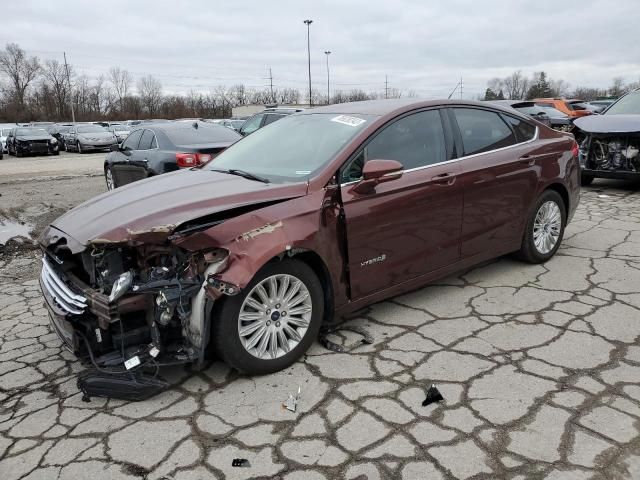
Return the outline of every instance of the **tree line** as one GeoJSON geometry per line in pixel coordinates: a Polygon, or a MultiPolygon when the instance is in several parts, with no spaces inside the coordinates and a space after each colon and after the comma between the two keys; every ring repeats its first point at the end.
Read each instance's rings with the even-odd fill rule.
{"type": "MultiPolygon", "coordinates": [[[[164,94],[162,83],[150,74],[136,79],[126,70],[116,66],[110,68],[107,74],[92,78],[57,60],[41,60],[35,56],[30,56],[17,44],[9,43],[0,55],[0,122],[58,121],[71,121],[73,109],[76,121],[115,120],[157,118],[227,118],[231,116],[233,107],[254,104],[262,105],[273,104],[281,105],[306,103],[310,100],[295,88],[270,88],[256,89],[240,84],[229,86],[215,86],[207,93],[192,91],[185,95],[164,94]]],[[[404,92],[391,88],[384,94],[355,89],[347,91],[337,91],[328,99],[330,104],[384,97],[392,98],[402,96],[404,92]]],[[[316,105],[328,103],[327,96],[316,90],[312,90],[312,103],[316,105]]]]}
{"type": "Polygon", "coordinates": [[[595,100],[601,98],[618,97],[631,90],[640,88],[640,82],[625,83],[623,77],[615,77],[608,88],[578,87],[571,89],[568,83],[561,79],[551,79],[545,71],[535,72],[529,79],[520,71],[515,71],[509,76],[502,78],[494,78],[488,81],[486,91],[482,100],[526,100],[549,97],[566,97],[577,98],[587,101],[595,100]]]}

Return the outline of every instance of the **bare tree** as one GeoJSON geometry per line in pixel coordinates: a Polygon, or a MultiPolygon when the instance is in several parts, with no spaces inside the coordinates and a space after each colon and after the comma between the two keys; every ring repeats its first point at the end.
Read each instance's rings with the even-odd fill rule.
{"type": "Polygon", "coordinates": [[[549,80],[551,95],[555,97],[566,97],[569,92],[569,84],[565,81],[561,79],[556,80],[549,80]]]}
{"type": "MultiPolygon", "coordinates": [[[[56,110],[56,115],[59,120],[64,119],[70,94],[70,85],[68,81],[65,65],[55,60],[47,60],[42,71],[45,82],[47,83],[53,94],[55,100],[56,110]]],[[[72,67],[69,65],[69,77],[72,77],[72,67]]]]}
{"type": "Polygon", "coordinates": [[[621,77],[614,77],[612,85],[609,89],[609,95],[615,97],[621,96],[623,94],[628,90],[625,88],[624,79],[621,77]]]}
{"type": "Polygon", "coordinates": [[[124,99],[128,96],[132,81],[132,78],[129,72],[118,67],[111,67],[109,71],[109,80],[115,92],[118,102],[120,110],[122,111],[124,107],[124,99]]]}
{"type": "Polygon", "coordinates": [[[39,61],[35,56],[28,58],[23,50],[16,43],[8,43],[5,50],[0,53],[0,70],[7,75],[11,83],[11,86],[20,111],[24,111],[25,98],[29,85],[36,79],[41,69],[39,61]]]}
{"type": "Polygon", "coordinates": [[[520,99],[524,99],[529,87],[529,80],[523,75],[521,71],[516,71],[509,76],[503,79],[504,89],[504,93],[507,99],[517,100],[520,99]]]}
{"type": "Polygon", "coordinates": [[[161,82],[151,75],[146,76],[141,78],[138,83],[138,92],[143,108],[147,111],[150,116],[154,115],[158,109],[162,100],[162,87],[161,82]]]}

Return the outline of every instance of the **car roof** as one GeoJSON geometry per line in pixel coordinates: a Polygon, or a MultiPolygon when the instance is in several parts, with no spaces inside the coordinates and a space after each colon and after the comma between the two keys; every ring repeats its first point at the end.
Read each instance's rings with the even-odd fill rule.
{"type": "Polygon", "coordinates": [[[399,98],[401,99],[391,99],[371,100],[338,104],[324,106],[306,110],[295,115],[307,115],[317,113],[344,114],[356,114],[381,116],[421,108],[440,106],[466,106],[473,107],[492,108],[506,112],[513,113],[513,109],[487,102],[463,100],[433,99],[399,98]]]}

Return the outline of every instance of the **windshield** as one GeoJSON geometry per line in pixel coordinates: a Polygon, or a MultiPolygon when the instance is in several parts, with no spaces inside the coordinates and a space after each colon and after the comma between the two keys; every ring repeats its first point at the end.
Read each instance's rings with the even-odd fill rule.
{"type": "Polygon", "coordinates": [[[610,106],[610,107],[603,113],[607,115],[612,114],[612,115],[619,114],[640,114],[640,91],[635,91],[626,95],[610,106]]]}
{"type": "Polygon", "coordinates": [[[49,136],[48,132],[47,131],[41,128],[23,128],[21,129],[17,129],[16,131],[16,135],[27,136],[35,135],[44,136],[49,136]]]}
{"type": "Polygon", "coordinates": [[[104,133],[106,131],[105,128],[97,125],[89,125],[87,126],[78,126],[77,128],[77,132],[80,133],[96,133],[100,132],[104,133]]]}
{"type": "Polygon", "coordinates": [[[363,129],[376,117],[369,115],[342,115],[321,113],[288,116],[254,132],[222,153],[205,168],[210,169],[237,169],[259,175],[277,183],[295,182],[307,179],[329,162],[355,135],[363,129]]]}
{"type": "Polygon", "coordinates": [[[113,126],[109,129],[111,130],[116,131],[129,131],[129,128],[128,128],[124,126],[116,125],[118,126],[113,126]]]}
{"type": "Polygon", "coordinates": [[[549,117],[554,118],[568,118],[568,115],[552,107],[545,105],[536,105],[538,106],[544,110],[544,114],[545,112],[549,117]]]}

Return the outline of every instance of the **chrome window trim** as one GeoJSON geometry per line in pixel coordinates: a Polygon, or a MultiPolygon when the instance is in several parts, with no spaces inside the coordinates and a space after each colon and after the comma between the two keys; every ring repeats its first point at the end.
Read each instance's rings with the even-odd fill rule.
{"type": "MultiPolygon", "coordinates": [[[[535,126],[535,132],[533,137],[529,140],[497,149],[487,151],[460,157],[453,159],[410,169],[402,170],[402,174],[421,170],[460,161],[465,159],[477,157],[479,156],[502,151],[533,142],[538,139],[539,131],[539,127],[535,126]]],[[[359,183],[362,179],[339,184],[341,187],[359,183]]],[[[395,172],[392,175],[399,173],[395,172]]]]}

